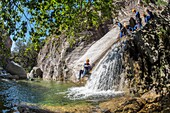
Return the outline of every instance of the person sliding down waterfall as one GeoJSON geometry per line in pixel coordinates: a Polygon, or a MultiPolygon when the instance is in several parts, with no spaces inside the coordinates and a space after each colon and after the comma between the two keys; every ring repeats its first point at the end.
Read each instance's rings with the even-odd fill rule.
{"type": "Polygon", "coordinates": [[[88,73],[89,75],[90,73],[90,69],[91,71],[92,67],[89,62],[89,59],[87,59],[83,66],[84,69],[79,71],[79,80],[85,76],[86,75],[88,75],[88,79],[89,77],[88,73]],[[82,75],[82,76],[81,77],[81,75],[82,75]]]}

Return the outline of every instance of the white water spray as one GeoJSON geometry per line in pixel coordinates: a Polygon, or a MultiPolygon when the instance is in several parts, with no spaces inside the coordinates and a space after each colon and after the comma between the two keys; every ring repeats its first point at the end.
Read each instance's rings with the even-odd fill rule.
{"type": "Polygon", "coordinates": [[[72,99],[98,99],[102,98],[103,99],[112,97],[122,94],[122,91],[118,91],[118,87],[120,87],[119,85],[123,83],[120,83],[121,79],[121,76],[120,76],[123,70],[122,67],[122,62],[123,52],[124,46],[121,45],[121,43],[117,43],[115,44],[114,44],[111,50],[103,57],[96,67],[87,83],[84,87],[78,87],[70,88],[69,90],[68,97],[72,99]]]}

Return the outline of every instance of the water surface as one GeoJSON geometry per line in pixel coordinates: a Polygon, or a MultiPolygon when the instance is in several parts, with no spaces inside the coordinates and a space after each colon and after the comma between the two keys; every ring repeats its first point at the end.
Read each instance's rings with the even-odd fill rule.
{"type": "Polygon", "coordinates": [[[7,109],[10,109],[15,106],[22,103],[27,104],[45,105],[54,106],[62,106],[69,105],[71,106],[76,105],[85,104],[87,103],[83,100],[70,100],[70,99],[66,97],[67,91],[68,88],[77,86],[73,83],[65,83],[53,81],[44,81],[40,80],[36,81],[23,81],[25,80],[19,81],[14,81],[2,80],[4,81],[0,81],[0,111],[7,109]]]}

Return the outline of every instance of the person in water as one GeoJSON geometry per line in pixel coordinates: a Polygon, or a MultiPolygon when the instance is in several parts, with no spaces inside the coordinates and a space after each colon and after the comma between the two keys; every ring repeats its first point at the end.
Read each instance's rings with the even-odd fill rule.
{"type": "Polygon", "coordinates": [[[79,71],[79,80],[85,76],[87,74],[89,74],[91,69],[92,69],[92,67],[89,62],[89,59],[87,59],[83,66],[84,69],[79,71]],[[82,75],[82,76],[81,77],[81,75],[82,75]]]}

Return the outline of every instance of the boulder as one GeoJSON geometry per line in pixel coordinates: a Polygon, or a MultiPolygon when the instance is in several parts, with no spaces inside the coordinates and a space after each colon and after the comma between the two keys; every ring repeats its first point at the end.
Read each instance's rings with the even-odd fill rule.
{"type": "Polygon", "coordinates": [[[28,79],[37,78],[39,77],[42,78],[43,73],[41,69],[38,67],[34,67],[31,71],[27,76],[28,79]]]}
{"type": "Polygon", "coordinates": [[[42,70],[38,67],[34,67],[33,69],[35,74],[35,77],[39,77],[42,78],[42,74],[43,74],[42,70]]]}
{"type": "Polygon", "coordinates": [[[12,61],[8,61],[6,67],[5,67],[7,72],[8,72],[12,75],[18,75],[19,77],[19,78],[23,79],[27,77],[26,74],[26,72],[23,67],[22,67],[18,64],[12,61]]]}

